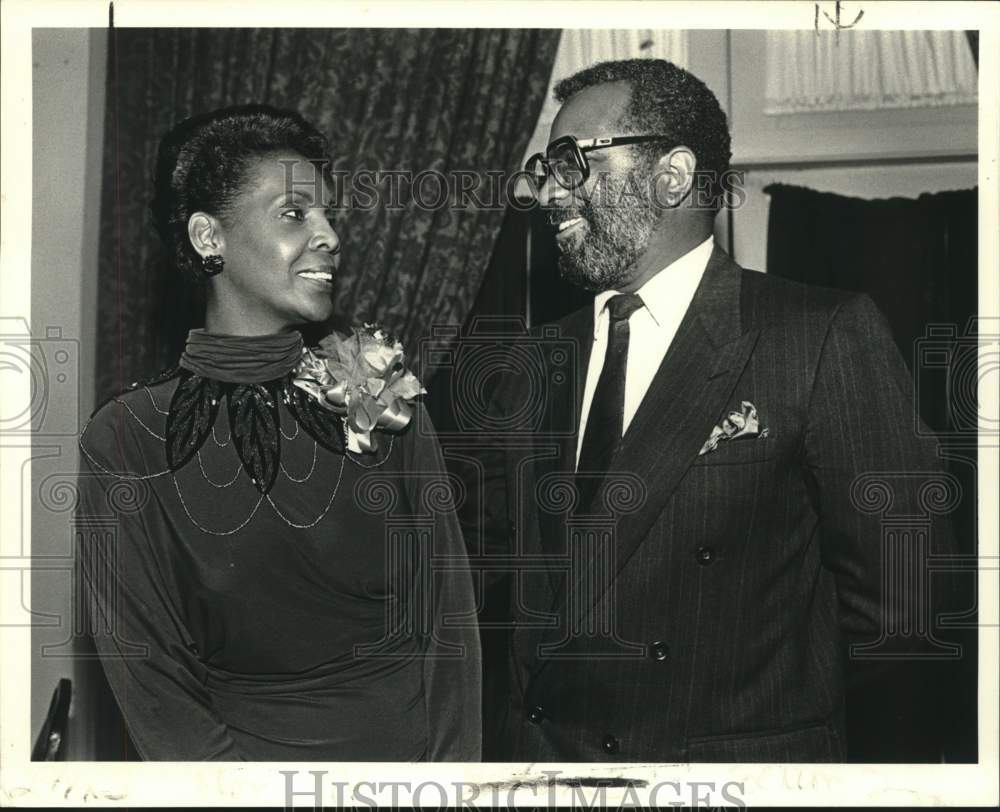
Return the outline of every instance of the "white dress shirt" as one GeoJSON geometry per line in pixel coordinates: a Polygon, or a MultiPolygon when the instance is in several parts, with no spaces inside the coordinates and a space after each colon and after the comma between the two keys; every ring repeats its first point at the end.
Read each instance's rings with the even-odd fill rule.
{"type": "MultiPolygon", "coordinates": [[[[623,434],[627,430],[665,355],[689,306],[707,265],[713,249],[713,237],[709,238],[653,276],[636,292],[642,299],[644,306],[636,310],[629,319],[630,336],[626,370],[623,434]]],[[[577,464],[595,391],[603,366],[607,347],[609,318],[606,306],[609,299],[621,292],[612,290],[599,293],[594,300],[594,334],[584,390],[576,455],[577,464]]]]}

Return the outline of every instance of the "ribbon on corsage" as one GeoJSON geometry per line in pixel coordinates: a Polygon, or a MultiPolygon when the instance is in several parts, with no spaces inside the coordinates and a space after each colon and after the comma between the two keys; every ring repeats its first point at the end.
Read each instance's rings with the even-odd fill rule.
{"type": "Polygon", "coordinates": [[[349,337],[334,333],[320,340],[318,347],[304,350],[303,356],[293,374],[293,384],[313,397],[321,406],[339,415],[344,419],[348,433],[356,438],[360,450],[371,454],[378,450],[378,442],[373,433],[378,430],[395,433],[405,428],[411,419],[414,398],[427,392],[414,374],[405,368],[403,344],[375,324],[364,324],[361,328],[355,327],[349,337]]]}

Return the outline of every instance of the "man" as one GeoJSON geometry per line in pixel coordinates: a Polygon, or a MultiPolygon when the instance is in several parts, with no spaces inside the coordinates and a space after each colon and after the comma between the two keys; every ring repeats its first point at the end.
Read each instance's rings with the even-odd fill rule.
{"type": "MultiPolygon", "coordinates": [[[[665,61],[633,60],[598,64],[560,82],[548,153],[529,162],[558,241],[561,274],[595,294],[594,303],[558,322],[559,332],[536,332],[546,375],[510,374],[497,389],[491,420],[504,428],[502,458],[488,471],[486,532],[506,537],[516,559],[512,582],[511,701],[503,728],[510,758],[519,761],[844,761],[844,696],[848,647],[883,660],[916,643],[893,632],[926,619],[927,601],[882,592],[883,561],[899,558],[883,542],[882,497],[891,499],[895,516],[926,514],[919,489],[940,476],[933,448],[916,438],[909,376],[882,318],[868,297],[796,284],[739,268],[712,240],[713,223],[725,186],[731,150],[725,117],[711,91],[696,77],[665,61]]],[[[934,518],[929,535],[935,552],[948,544],[947,530],[934,518]]]]}

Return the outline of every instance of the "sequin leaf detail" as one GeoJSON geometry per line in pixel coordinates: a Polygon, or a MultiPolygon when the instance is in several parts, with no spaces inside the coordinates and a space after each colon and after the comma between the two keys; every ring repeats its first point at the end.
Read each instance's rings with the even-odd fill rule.
{"type": "Polygon", "coordinates": [[[336,454],[345,454],[345,445],[343,419],[331,411],[323,409],[313,398],[294,385],[286,385],[284,389],[286,405],[295,419],[311,438],[327,450],[336,454]]]}
{"type": "Polygon", "coordinates": [[[279,416],[275,389],[259,384],[235,384],[228,394],[228,411],[232,440],[244,469],[260,493],[268,493],[273,485],[279,468],[280,452],[279,416]]]}
{"type": "Polygon", "coordinates": [[[138,385],[148,387],[160,384],[169,380],[181,373],[182,369],[179,365],[175,364],[162,370],[158,373],[148,378],[142,380],[138,385]]]}
{"type": "Polygon", "coordinates": [[[223,392],[223,386],[220,382],[185,371],[181,375],[179,383],[171,399],[166,422],[166,449],[168,465],[171,471],[178,471],[196,454],[207,438],[214,424],[223,392]]]}

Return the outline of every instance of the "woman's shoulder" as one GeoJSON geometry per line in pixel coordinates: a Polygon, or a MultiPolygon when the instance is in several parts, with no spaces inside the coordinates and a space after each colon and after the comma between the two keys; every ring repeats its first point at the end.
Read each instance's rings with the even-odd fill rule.
{"type": "Polygon", "coordinates": [[[131,382],[120,391],[104,400],[94,411],[90,419],[91,424],[102,424],[110,420],[119,420],[122,410],[131,414],[152,417],[159,415],[164,418],[169,410],[170,401],[177,386],[181,373],[180,367],[176,365],[163,370],[155,375],[131,382]]]}
{"type": "Polygon", "coordinates": [[[162,445],[165,437],[166,420],[171,400],[180,376],[180,368],[173,366],[153,376],[132,382],[121,391],[103,401],[92,414],[80,436],[80,446],[90,461],[110,470],[115,470],[123,466],[134,473],[143,473],[135,467],[140,460],[149,457],[134,446],[155,442],[162,445]]]}

